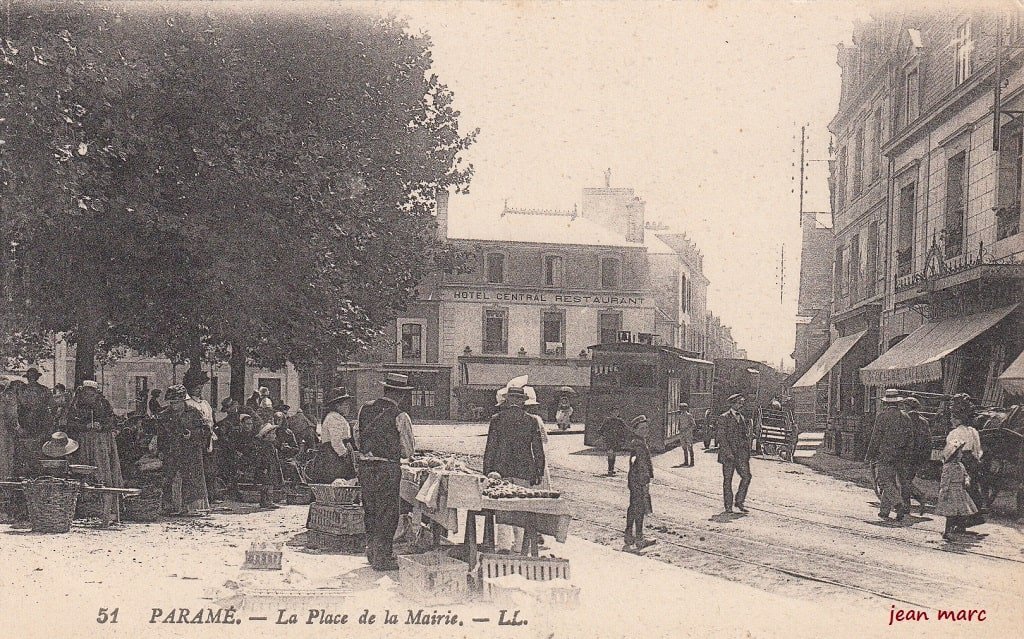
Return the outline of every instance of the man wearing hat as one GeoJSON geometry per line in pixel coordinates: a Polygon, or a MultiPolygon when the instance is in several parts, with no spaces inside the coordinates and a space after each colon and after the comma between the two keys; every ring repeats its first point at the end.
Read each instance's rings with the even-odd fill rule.
{"type": "Polygon", "coordinates": [[[600,435],[605,448],[607,464],[607,476],[611,477],[616,474],[615,464],[617,451],[623,448],[627,441],[627,423],[622,419],[619,408],[613,408],[609,417],[601,424],[600,435]]]}
{"type": "Polygon", "coordinates": [[[237,486],[238,474],[241,469],[240,462],[243,447],[241,443],[240,406],[237,401],[229,397],[223,400],[220,407],[221,412],[227,413],[225,417],[215,423],[214,430],[217,439],[214,453],[216,457],[215,469],[217,476],[226,488],[226,493],[233,498],[240,500],[241,496],[237,486]]]}
{"type": "Polygon", "coordinates": [[[358,415],[359,434],[356,448],[360,451],[356,467],[362,494],[367,541],[367,558],[375,570],[396,570],[398,566],[393,554],[393,542],[401,514],[400,482],[401,478],[400,458],[411,458],[415,450],[411,419],[405,409],[408,404],[412,388],[408,383],[408,375],[388,372],[383,383],[385,396],[362,405],[358,415]]]}
{"type": "Polygon", "coordinates": [[[644,518],[653,511],[649,486],[654,476],[651,456],[647,441],[649,430],[648,418],[644,415],[638,415],[632,419],[628,427],[628,443],[631,450],[627,480],[629,492],[629,503],[626,516],[625,545],[623,549],[628,551],[633,545],[638,551],[655,543],[655,540],[644,540],[644,518]]]}
{"type": "Polygon", "coordinates": [[[204,475],[207,487],[207,494],[211,503],[219,500],[216,488],[216,459],[214,450],[217,437],[214,430],[214,414],[212,406],[202,397],[203,388],[211,379],[205,371],[195,368],[190,368],[183,377],[183,384],[188,395],[185,404],[201,413],[206,428],[203,457],[204,475]]]}
{"type": "Polygon", "coordinates": [[[255,436],[253,450],[255,474],[254,482],[260,485],[260,498],[259,507],[265,509],[273,509],[277,508],[271,497],[271,491],[281,486],[283,482],[281,463],[278,448],[278,437],[280,425],[272,422],[268,422],[262,425],[255,436]]]}
{"type": "MultiPolygon", "coordinates": [[[[483,470],[485,474],[496,472],[503,478],[522,486],[535,486],[540,484],[544,474],[545,462],[542,439],[535,420],[524,409],[526,391],[521,386],[513,386],[508,389],[505,402],[506,408],[491,418],[489,426],[483,461],[483,470]]],[[[513,545],[515,550],[521,549],[522,529],[515,528],[513,545]]]]}
{"type": "Polygon", "coordinates": [[[876,482],[880,495],[880,508],[877,516],[884,520],[888,520],[890,512],[895,511],[897,521],[901,521],[909,508],[910,490],[910,481],[902,490],[899,484],[898,468],[913,457],[914,439],[911,418],[901,410],[904,399],[898,390],[886,389],[881,399],[882,405],[876,416],[865,460],[874,464],[876,482]]]}
{"type": "Polygon", "coordinates": [[[734,502],[737,509],[744,513],[748,512],[744,504],[751,480],[750,459],[751,444],[745,417],[741,412],[746,398],[740,394],[733,394],[728,399],[730,408],[718,417],[716,425],[717,432],[716,437],[719,443],[718,462],[722,465],[724,510],[727,514],[733,512],[734,502]],[[734,473],[740,475],[740,483],[734,498],[732,482],[734,473]]]}
{"type": "Polygon", "coordinates": [[[164,483],[163,488],[164,510],[166,514],[200,515],[209,510],[209,503],[203,466],[203,455],[208,440],[207,427],[202,414],[187,403],[188,394],[184,385],[174,385],[167,389],[165,397],[170,407],[160,415],[160,434],[157,441],[163,440],[160,446],[163,459],[163,469],[164,483]],[[180,503],[175,499],[174,492],[175,483],[180,477],[180,503]]]}
{"type": "Polygon", "coordinates": [[[343,385],[332,390],[325,402],[325,407],[328,411],[321,425],[321,444],[307,471],[310,480],[316,483],[330,483],[337,479],[351,479],[356,476],[353,431],[345,415],[350,410],[352,397],[343,385]]]}
{"type": "Polygon", "coordinates": [[[37,368],[31,367],[24,373],[28,383],[20,387],[17,392],[17,410],[18,422],[22,430],[18,438],[17,456],[19,469],[26,471],[35,466],[40,452],[40,447],[49,437],[54,430],[55,413],[53,396],[49,389],[38,382],[41,374],[37,368]]]}
{"type": "Polygon", "coordinates": [[[696,423],[694,418],[689,409],[688,403],[680,401],[679,408],[680,447],[681,446],[684,458],[681,467],[694,467],[693,439],[696,423]]]}

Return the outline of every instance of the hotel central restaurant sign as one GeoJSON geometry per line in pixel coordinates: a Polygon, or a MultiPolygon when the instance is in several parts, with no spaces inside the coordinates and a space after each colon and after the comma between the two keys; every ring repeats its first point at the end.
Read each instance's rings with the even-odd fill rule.
{"type": "Polygon", "coordinates": [[[651,305],[646,296],[639,294],[596,292],[581,292],[542,290],[504,290],[500,289],[486,290],[463,288],[452,288],[444,291],[443,300],[457,302],[502,303],[518,303],[560,305],[566,306],[615,307],[643,308],[651,305]]]}

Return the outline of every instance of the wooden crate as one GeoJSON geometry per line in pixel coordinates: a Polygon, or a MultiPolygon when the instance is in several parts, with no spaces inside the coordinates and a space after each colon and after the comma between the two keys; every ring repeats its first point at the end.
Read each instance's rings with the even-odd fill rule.
{"type": "Polygon", "coordinates": [[[358,505],[332,505],[315,502],[310,505],[306,526],[310,530],[341,535],[351,535],[365,533],[364,514],[362,507],[358,505]]]}
{"type": "Polygon", "coordinates": [[[570,579],[570,571],[569,560],[555,557],[536,557],[483,553],[479,555],[477,576],[482,580],[516,574],[521,575],[529,580],[545,581],[555,579],[570,579]]]}
{"type": "Polygon", "coordinates": [[[419,601],[463,601],[470,597],[469,580],[469,568],[466,562],[452,558],[443,552],[429,552],[420,554],[398,556],[399,572],[399,582],[404,595],[411,599],[419,601]]]}
{"type": "Polygon", "coordinates": [[[308,529],[305,544],[307,548],[327,552],[347,554],[361,554],[365,552],[366,534],[342,535],[308,529]]]}
{"type": "Polygon", "coordinates": [[[486,579],[483,583],[483,594],[488,601],[495,604],[516,607],[531,603],[535,603],[562,608],[573,608],[578,607],[580,600],[580,588],[571,584],[551,581],[545,583],[554,584],[542,589],[534,589],[520,588],[512,585],[496,583],[486,579]]]}

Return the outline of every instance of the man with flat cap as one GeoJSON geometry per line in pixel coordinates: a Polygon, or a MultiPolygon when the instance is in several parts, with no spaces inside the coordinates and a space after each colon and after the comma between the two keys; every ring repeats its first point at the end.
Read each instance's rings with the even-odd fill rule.
{"type": "Polygon", "coordinates": [[[744,513],[748,512],[744,504],[751,480],[750,461],[751,444],[745,417],[741,411],[746,398],[740,394],[733,394],[728,399],[730,408],[718,417],[716,425],[716,438],[719,444],[718,461],[722,466],[723,478],[723,496],[725,513],[733,513],[733,504],[740,511],[744,513]],[[740,483],[734,498],[733,489],[733,474],[740,474],[740,483]]]}
{"type": "Polygon", "coordinates": [[[401,514],[400,484],[401,480],[400,459],[413,457],[415,447],[411,419],[406,411],[413,387],[409,386],[407,374],[387,373],[383,383],[385,396],[362,405],[358,415],[358,438],[356,445],[359,452],[356,469],[361,487],[367,542],[367,557],[372,567],[378,571],[397,570],[398,566],[393,553],[393,542],[401,514]]]}

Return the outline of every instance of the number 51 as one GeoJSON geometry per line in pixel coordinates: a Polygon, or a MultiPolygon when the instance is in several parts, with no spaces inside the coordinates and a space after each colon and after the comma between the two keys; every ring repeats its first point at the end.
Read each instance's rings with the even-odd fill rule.
{"type": "Polygon", "coordinates": [[[109,611],[109,614],[107,608],[100,608],[98,614],[96,621],[100,624],[111,623],[117,623],[117,619],[119,608],[115,608],[109,611]]]}

